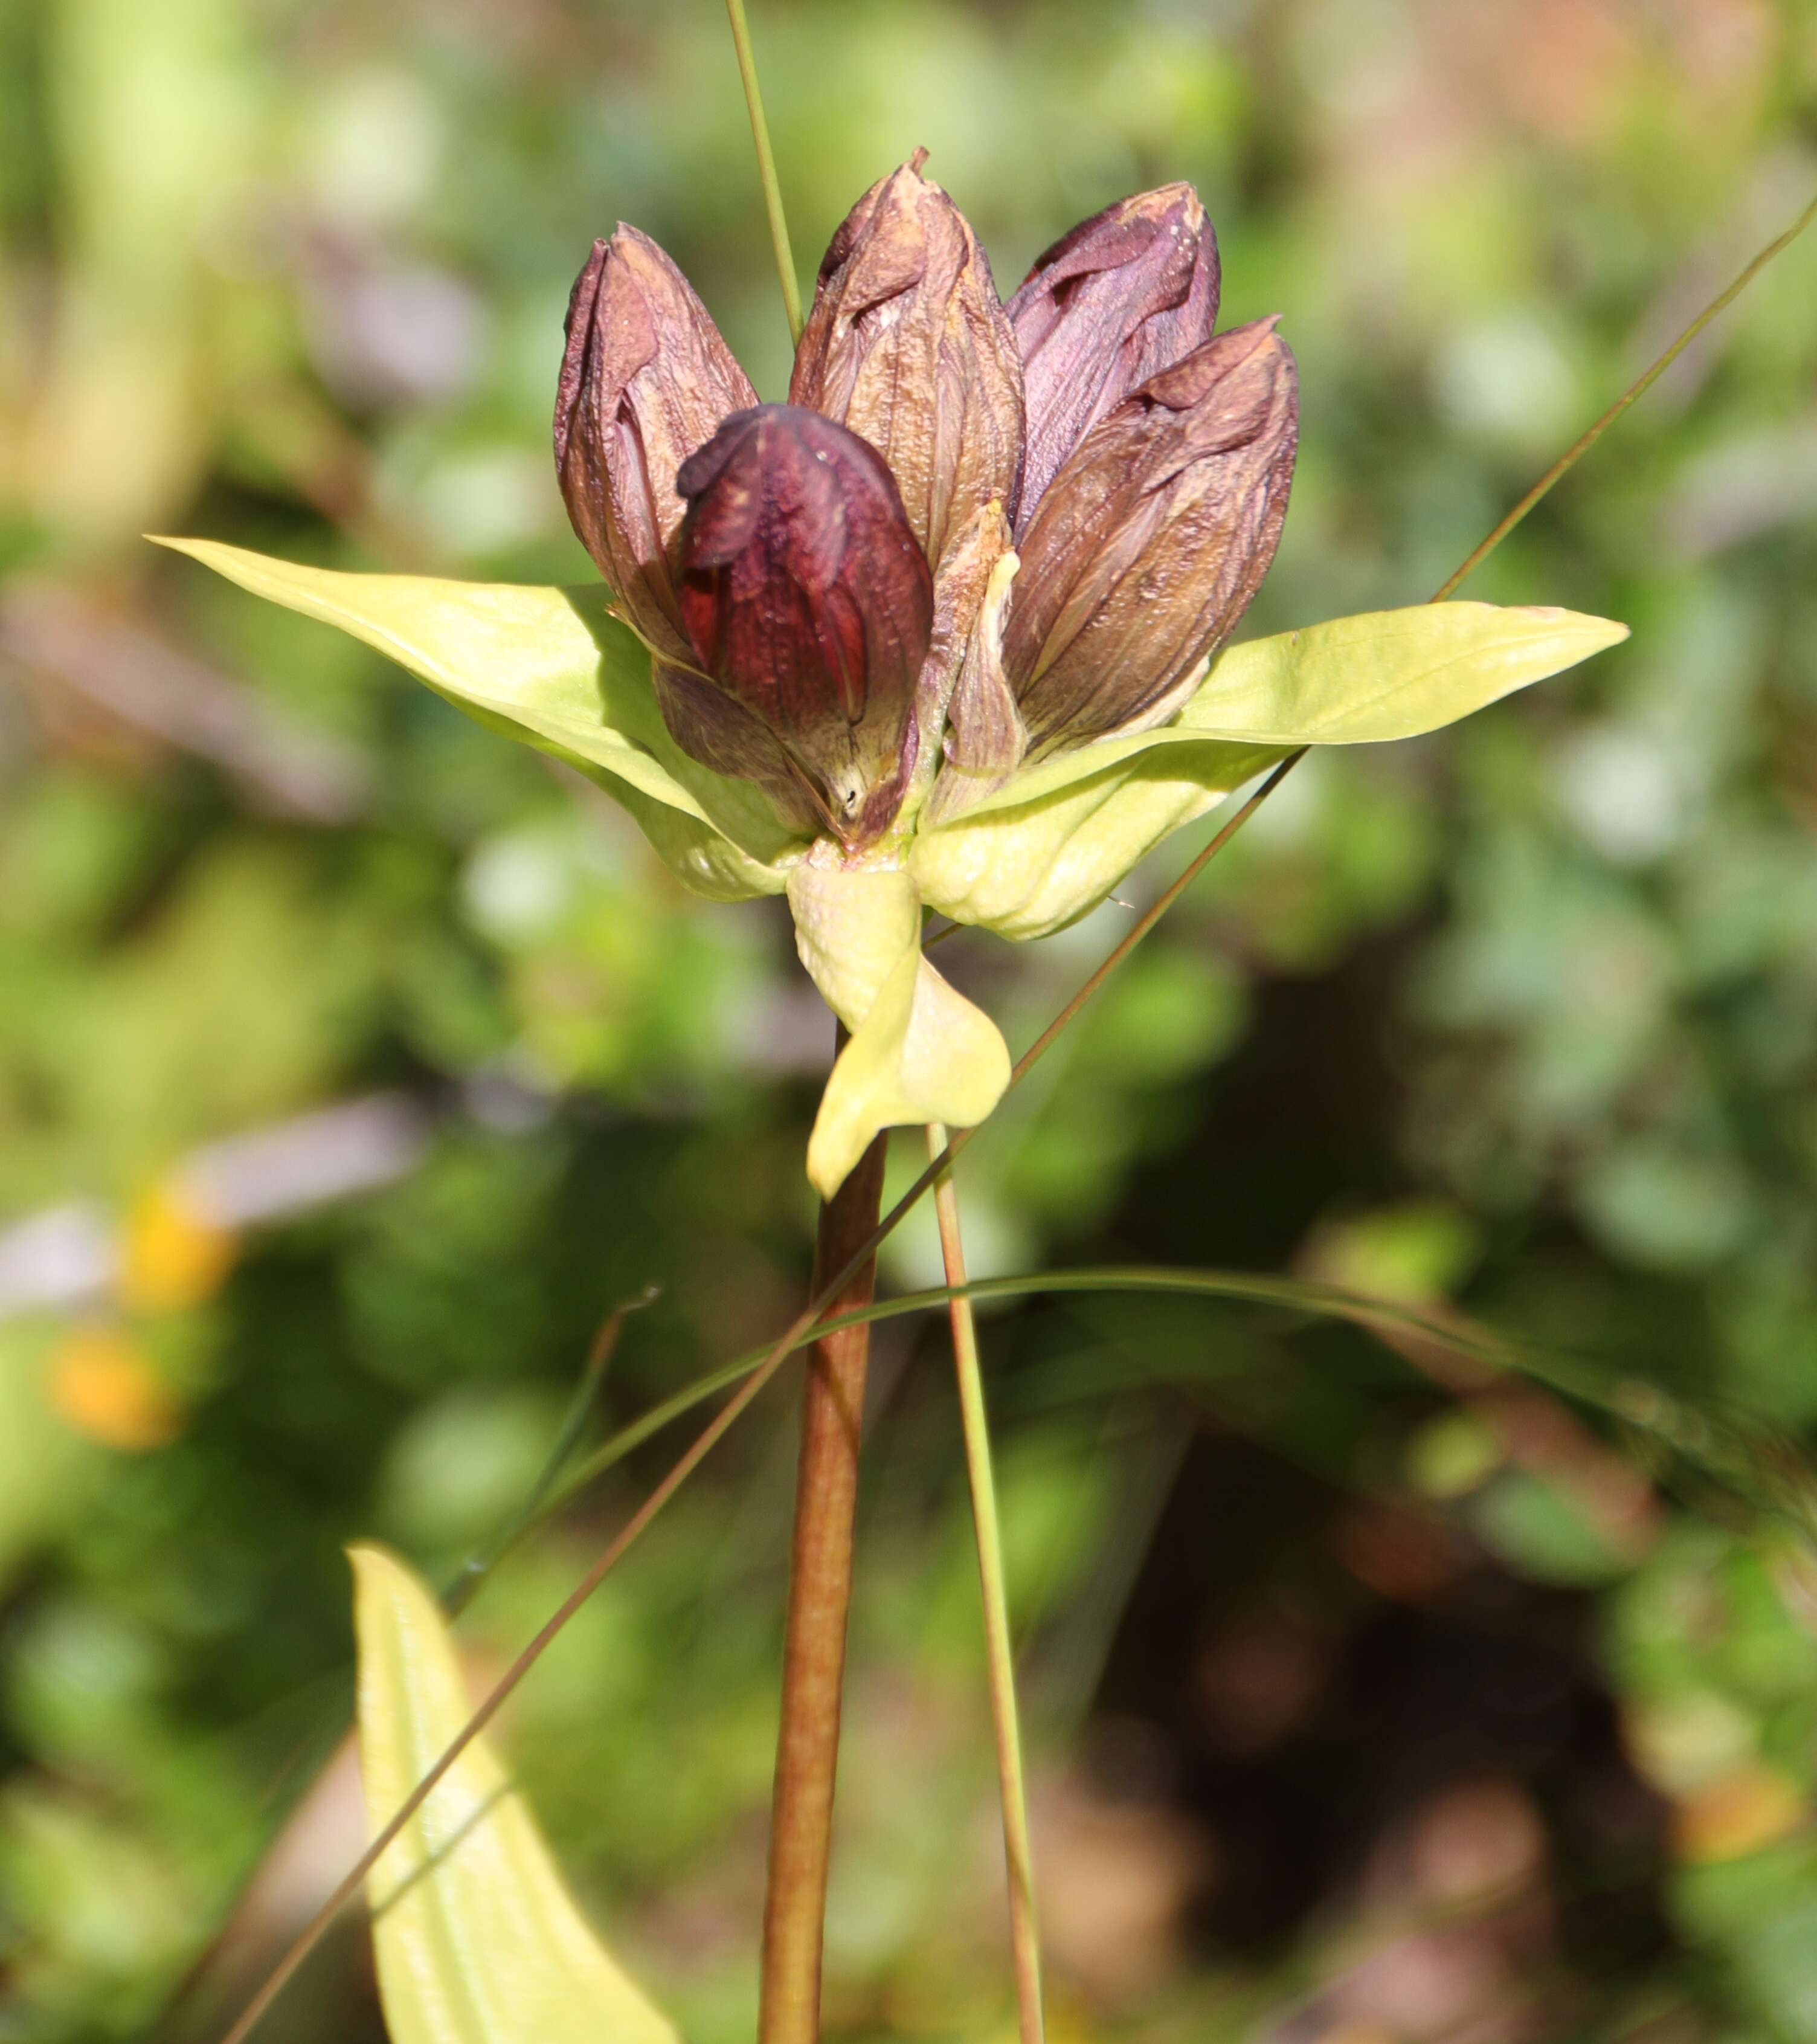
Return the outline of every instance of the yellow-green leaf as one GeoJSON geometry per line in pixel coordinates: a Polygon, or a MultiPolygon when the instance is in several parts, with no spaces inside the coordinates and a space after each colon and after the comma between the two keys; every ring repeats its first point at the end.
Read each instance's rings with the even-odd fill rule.
{"type": "Polygon", "coordinates": [[[1515,609],[1461,601],[1353,617],[1227,649],[1175,719],[1163,727],[1104,740],[1033,764],[951,821],[924,826],[914,841],[908,865],[924,901],[941,912],[1017,940],[1051,934],[1095,907],[1161,840],[1300,745],[1378,743],[1431,731],[1626,638],[1626,626],[1554,609],[1515,609]]]}
{"type": "Polygon", "coordinates": [[[791,871],[787,889],[801,959],[827,1001],[852,1033],[829,1078],[808,1147],[808,1176],[823,1197],[832,1197],[881,1129],[938,1121],[962,1128],[977,1124],[993,1109],[1009,1082],[1010,1061],[1002,1036],[989,1017],[954,989],[920,954],[920,901],[912,879],[897,870],[817,864],[811,856],[791,871]]]}
{"type": "Polygon", "coordinates": [[[1152,749],[1028,801],[1005,809],[991,801],[916,838],[908,867],[927,904],[941,912],[1019,942],[1050,935],[1096,908],[1139,861],[1174,831],[1213,808],[1228,793],[1280,759],[1283,751],[1204,740],[1152,749]]]}
{"type": "Polygon", "coordinates": [[[993,1111],[1008,1085],[1011,1068],[1007,1047],[993,1021],[950,986],[920,955],[918,947],[904,956],[886,980],[877,1001],[840,1054],[828,1082],[809,1141],[807,1172],[824,1199],[832,1197],[881,1129],[937,1121],[966,1128],[982,1121],[993,1111]]]}
{"type": "Polygon", "coordinates": [[[650,682],[650,655],[633,635],[607,613],[605,590],[465,583],[417,576],[349,574],[291,563],[209,540],[163,540],[254,594],[342,629],[385,653],[479,721],[569,761],[624,801],[663,857],[688,885],[716,898],[737,899],[782,891],[787,862],[800,851],[754,787],[713,772],[684,755],[664,727],[650,682]]]}
{"type": "MultiPolygon", "coordinates": [[[[369,1882],[381,1999],[392,2044],[678,2044],[677,2033],[608,1955],[580,1916],[520,1795],[482,1739],[471,1744],[376,1866],[369,1882]]],[[[445,1623],[432,1596],[409,1570],[386,1551],[364,1545],[349,1550],[355,1574],[360,1758],[370,1826],[375,1835],[465,1723],[471,1708],[445,1623]]]]}
{"type": "Polygon", "coordinates": [[[855,1030],[871,1009],[890,974],[905,954],[918,951],[922,906],[913,881],[896,867],[854,868],[823,861],[818,849],[797,866],[789,874],[787,892],[801,960],[828,1006],[849,1030],[855,1030]]]}
{"type": "Polygon", "coordinates": [[[1180,725],[1240,741],[1281,745],[1377,743],[1403,739],[1442,728],[1523,686],[1554,674],[1627,638],[1629,628],[1616,621],[1550,607],[1500,607],[1475,602],[1453,601],[1346,617],[1233,648],[1219,659],[1181,713],[1180,725]]]}
{"type": "Polygon", "coordinates": [[[1450,602],[1349,617],[1226,649],[1173,721],[1155,728],[1099,740],[1031,765],[965,813],[960,821],[1020,807],[1079,784],[1155,748],[1202,743],[1207,738],[1250,747],[1379,743],[1416,736],[1450,724],[1517,690],[1571,667],[1627,637],[1627,627],[1611,620],[1553,608],[1501,607],[1473,602],[1450,602]]]}

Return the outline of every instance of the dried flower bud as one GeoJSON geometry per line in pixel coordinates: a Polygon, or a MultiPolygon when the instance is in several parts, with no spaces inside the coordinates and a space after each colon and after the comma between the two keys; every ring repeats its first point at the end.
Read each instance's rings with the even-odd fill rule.
{"type": "Polygon", "coordinates": [[[1271,318],[1226,332],[1147,381],[1093,428],[1055,478],[1024,540],[1005,648],[1005,664],[1028,728],[1031,753],[1161,722],[1194,686],[1203,662],[1232,630],[1271,562],[1285,512],[1297,438],[1297,382],[1293,358],[1271,318]]]}
{"type": "Polygon", "coordinates": [[[687,656],[673,575],[675,548],[685,509],[674,485],[679,466],[706,440],[728,413],[754,405],[756,395],[697,296],[672,261],[647,236],[621,224],[610,240],[597,242],[570,298],[555,421],[555,456],[573,525],[632,622],[658,650],[679,660],[687,656]]]}
{"type": "Polygon", "coordinates": [[[1024,363],[1027,425],[1025,461],[1018,531],[1025,530],[1056,471],[1093,425],[1142,382],[1212,338],[1218,308],[1220,275],[1216,238],[1196,193],[1185,183],[1175,183],[1121,201],[1071,231],[1039,259],[1007,309],[1024,363]]]}
{"type": "Polygon", "coordinates": [[[835,235],[821,267],[816,297],[797,352],[789,400],[842,422],[882,452],[895,476],[910,525],[934,564],[985,504],[1013,503],[1022,455],[1022,373],[1018,352],[985,256],[962,215],[940,186],[921,177],[921,154],[866,192],[835,235]]]}
{"type": "Polygon", "coordinates": [[[737,413],[681,468],[677,486],[689,504],[681,542],[679,596],[682,619],[700,667],[729,696],[768,726],[801,770],[828,824],[850,843],[874,835],[893,812],[916,750],[913,692],[932,629],[932,578],[889,470],[876,451],[842,426],[800,408],[770,405],[737,413]]]}

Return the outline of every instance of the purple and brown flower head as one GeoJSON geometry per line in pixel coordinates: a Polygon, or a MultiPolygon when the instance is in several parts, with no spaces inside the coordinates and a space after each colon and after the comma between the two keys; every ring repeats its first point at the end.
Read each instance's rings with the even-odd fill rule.
{"type": "Polygon", "coordinates": [[[832,238],[797,355],[788,406],[759,406],[701,304],[655,244],[629,228],[597,244],[573,295],[555,422],[558,469],[574,525],[657,663],[657,695],[674,740],[697,760],[761,785],[791,823],[807,817],[853,852],[908,825],[921,800],[946,815],[1031,759],[1160,720],[1173,713],[1240,617],[1273,555],[1291,477],[1298,428],[1293,359],[1270,322],[1214,339],[1219,271],[1214,236],[1190,188],[1177,185],[1118,203],[1053,246],[1005,308],[976,236],[916,156],[866,192],[832,238]],[[935,792],[943,759],[956,763],[965,786],[935,792]]]}
{"type": "Polygon", "coordinates": [[[628,226],[595,244],[571,298],[554,431],[561,491],[605,586],[575,591],[348,574],[271,560],[210,542],[177,542],[255,592],[342,626],[399,659],[451,699],[589,773],[624,804],[660,858],[692,889],[724,901],[786,893],[803,963],[851,1037],[835,1064],[809,1144],[809,1176],[830,1195],[882,1128],[914,1122],[971,1126],[989,1114],[1010,1078],[1003,1037],[921,953],[927,909],[1017,940],[1049,935],[1097,908],[1154,845],[1296,747],[1392,740],[1434,729],[1626,636],[1607,620],[1458,601],[1341,619],[1233,647],[1228,641],[1275,554],[1298,443],[1296,367],[1271,318],[1217,333],[1218,251],[1197,196],[1178,183],[1116,203],[1053,244],[1005,306],[972,229],[916,156],[862,196],[827,251],[785,405],[762,405],[696,294],[658,246],[628,226]]]}
{"type": "Polygon", "coordinates": [[[774,734],[801,770],[828,828],[849,840],[875,837],[893,816],[917,747],[912,713],[915,682],[929,647],[933,617],[932,577],[888,465],[868,443],[830,419],[793,405],[769,405],[736,413],[681,467],[677,486],[689,507],[678,544],[681,618],[701,671],[774,734]]]}

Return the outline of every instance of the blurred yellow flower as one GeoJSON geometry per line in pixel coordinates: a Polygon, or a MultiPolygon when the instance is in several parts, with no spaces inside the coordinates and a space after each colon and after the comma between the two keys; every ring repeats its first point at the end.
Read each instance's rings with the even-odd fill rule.
{"type": "Polygon", "coordinates": [[[48,1396],[52,1408],[72,1428],[109,1449],[128,1453],[145,1452],[167,1444],[180,1434],[183,1416],[181,1406],[145,1350],[129,1334],[118,1328],[91,1324],[73,1327],[53,1349],[49,1359],[48,1396]]]}
{"type": "Polygon", "coordinates": [[[155,1312],[182,1310],[202,1304],[218,1293],[232,1270],[238,1251],[235,1232],[209,1217],[194,1196],[177,1181],[165,1179],[147,1188],[129,1212],[122,1233],[116,1289],[121,1302],[130,1310],[155,1312]]]}

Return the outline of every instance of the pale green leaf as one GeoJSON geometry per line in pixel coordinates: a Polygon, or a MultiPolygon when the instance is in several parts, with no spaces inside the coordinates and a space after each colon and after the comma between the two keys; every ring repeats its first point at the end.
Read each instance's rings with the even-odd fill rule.
{"type": "Polygon", "coordinates": [[[736,899],[782,892],[787,863],[800,849],[754,787],[713,772],[684,755],[664,727],[651,685],[649,654],[633,635],[607,613],[605,590],[458,582],[422,577],[343,573],[292,563],[209,540],[163,540],[255,594],[339,628],[387,655],[479,721],[569,761],[623,801],[666,862],[693,888],[717,898],[736,899]]]}
{"type": "Polygon", "coordinates": [[[791,870],[786,890],[801,960],[828,1006],[848,1029],[855,1029],[871,1009],[889,976],[905,954],[919,948],[922,906],[914,882],[905,872],[892,866],[849,868],[842,864],[822,863],[823,853],[818,849],[791,870]]]}
{"type": "Polygon", "coordinates": [[[1506,607],[1454,601],[1343,618],[1233,648],[1220,657],[1182,712],[1177,728],[1195,728],[1237,741],[1281,745],[1366,743],[1404,739],[1440,728],[1525,686],[1570,667],[1628,637],[1627,625],[1553,607],[1506,607]]]}
{"type": "MultiPolygon", "coordinates": [[[[677,2033],[607,1954],[580,1916],[521,1796],[482,1738],[471,1744],[376,1866],[369,1882],[381,1999],[391,2044],[678,2044],[677,2033]]],[[[444,1619],[427,1589],[393,1555],[364,1545],[349,1550],[355,1573],[360,1756],[370,1827],[375,1834],[463,1726],[471,1708],[444,1619]]]]}
{"type": "Polygon", "coordinates": [[[1626,639],[1628,628],[1611,620],[1552,608],[1507,608],[1472,602],[1450,602],[1349,617],[1226,649],[1173,721],[1156,728],[1103,739],[1031,765],[965,813],[961,820],[1016,808],[1078,785],[1147,751],[1212,739],[1251,747],[1388,742],[1432,732],[1626,639]]]}
{"type": "Polygon", "coordinates": [[[941,912],[1019,942],[1047,936],[1074,921],[1101,903],[1131,868],[1172,832],[1212,809],[1233,790],[1280,759],[1283,751],[1200,740],[1121,759],[1121,763],[1008,809],[988,803],[915,839],[908,867],[927,904],[941,912]]]}
{"type": "Polygon", "coordinates": [[[1385,742],[1435,729],[1625,638],[1624,625],[1554,609],[1511,609],[1460,601],[1350,617],[1227,649],[1173,722],[1158,728],[1104,740],[1033,764],[954,820],[924,828],[913,843],[908,867],[929,906],[1016,940],[1048,935],[1090,910],[1165,836],[1300,745],[1385,742]]]}
{"type": "Polygon", "coordinates": [[[841,1053],[828,1079],[808,1147],[808,1176],[823,1198],[831,1198],[881,1129],[935,1122],[970,1128],[987,1118],[1008,1085],[1011,1067],[1007,1047],[993,1021],[951,986],[920,955],[918,944],[904,955],[885,981],[877,1000],[841,1053]]]}
{"type": "Polygon", "coordinates": [[[801,959],[828,1004],[852,1033],[828,1080],[808,1148],[808,1176],[824,1197],[831,1197],[881,1129],[935,1121],[968,1128],[986,1118],[1007,1088],[1011,1066],[1006,1046],[989,1017],[956,992],[920,955],[920,901],[911,878],[898,870],[818,864],[812,856],[790,873],[788,891],[801,959]]]}

